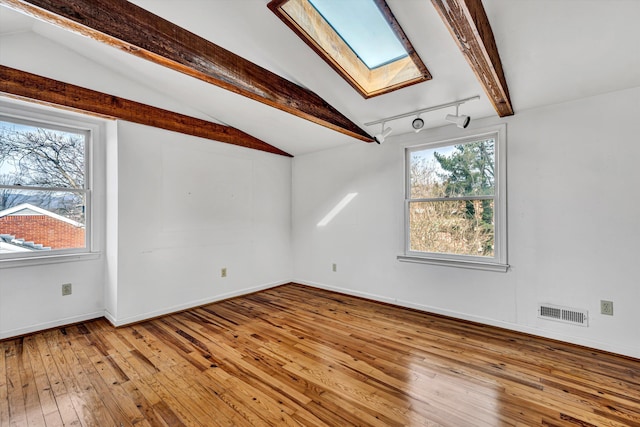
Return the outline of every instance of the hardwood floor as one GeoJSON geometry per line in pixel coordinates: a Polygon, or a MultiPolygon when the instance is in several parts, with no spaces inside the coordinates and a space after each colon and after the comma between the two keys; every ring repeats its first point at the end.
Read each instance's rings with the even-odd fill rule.
{"type": "Polygon", "coordinates": [[[491,328],[465,323],[297,285],[288,285],[115,330],[103,319],[0,342],[0,426],[271,426],[275,425],[338,426],[358,425],[387,426],[405,425],[422,426],[640,426],[640,361],[491,328]]]}

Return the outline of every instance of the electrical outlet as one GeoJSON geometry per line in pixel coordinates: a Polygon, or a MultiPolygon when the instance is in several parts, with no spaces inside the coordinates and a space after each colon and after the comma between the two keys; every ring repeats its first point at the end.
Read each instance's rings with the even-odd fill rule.
{"type": "Polygon", "coordinates": [[[601,300],[601,314],[606,315],[613,315],[613,303],[614,302],[610,301],[601,300]]]}
{"type": "Polygon", "coordinates": [[[221,269],[221,277],[223,278],[227,277],[227,269],[226,267],[221,269]]]}
{"type": "Polygon", "coordinates": [[[72,284],[70,283],[65,283],[67,284],[62,284],[62,296],[67,296],[72,294],[72,284]]]}
{"type": "Polygon", "coordinates": [[[334,263],[332,265],[332,270],[333,272],[337,272],[337,265],[338,264],[334,263]]]}

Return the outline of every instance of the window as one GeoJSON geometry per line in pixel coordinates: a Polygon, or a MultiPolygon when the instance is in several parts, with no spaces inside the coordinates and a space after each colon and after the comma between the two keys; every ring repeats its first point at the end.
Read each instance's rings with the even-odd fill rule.
{"type": "Polygon", "coordinates": [[[357,0],[336,2],[335,0],[307,0],[356,55],[371,70],[407,57],[408,53],[392,29],[388,24],[377,5],[372,0],[357,0]],[[354,15],[360,18],[354,20],[354,15]]]}
{"type": "Polygon", "coordinates": [[[273,0],[268,4],[269,8],[365,98],[376,96],[413,84],[431,79],[431,75],[417,54],[384,0],[357,0],[343,1],[321,0],[273,0]]]}
{"type": "Polygon", "coordinates": [[[506,130],[503,126],[497,130],[453,140],[443,141],[406,148],[406,186],[405,209],[406,233],[406,255],[398,258],[404,261],[426,262],[502,271],[507,270],[506,245],[506,222],[504,145],[506,130]]]}
{"type": "Polygon", "coordinates": [[[60,114],[48,114],[38,110],[16,108],[0,102],[2,109],[0,116],[0,261],[70,255],[92,252],[92,202],[91,155],[93,139],[99,128],[96,122],[77,120],[73,114],[62,119],[60,114]]]}

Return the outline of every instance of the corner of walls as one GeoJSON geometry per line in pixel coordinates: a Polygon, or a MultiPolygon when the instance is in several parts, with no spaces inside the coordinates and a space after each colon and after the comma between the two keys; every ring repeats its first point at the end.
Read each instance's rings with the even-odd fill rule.
{"type": "Polygon", "coordinates": [[[62,112],[51,107],[16,99],[1,100],[4,112],[12,110],[20,116],[29,117],[36,119],[75,123],[77,119],[93,131],[94,141],[92,145],[95,154],[91,172],[92,189],[91,220],[93,225],[91,237],[92,253],[76,256],[47,258],[43,260],[29,260],[24,263],[13,260],[0,268],[0,339],[103,316],[104,309],[104,287],[105,263],[103,251],[105,206],[103,201],[105,190],[103,160],[104,156],[102,140],[105,126],[102,121],[91,117],[82,116],[74,112],[62,112]],[[62,296],[62,284],[72,284],[72,294],[62,296]]]}
{"type": "Polygon", "coordinates": [[[95,312],[79,315],[61,318],[57,318],[56,320],[30,324],[27,326],[22,326],[14,329],[4,330],[0,330],[0,340],[27,335],[32,333],[78,323],[103,317],[104,312],[100,310],[95,312]]]}
{"type": "Polygon", "coordinates": [[[101,256],[95,259],[9,268],[2,268],[0,284],[0,340],[37,331],[86,320],[101,317],[104,311],[103,288],[104,261],[101,256]],[[66,296],[61,295],[61,284],[73,283],[73,294],[66,296]]]}
{"type": "MultiPolygon", "coordinates": [[[[103,316],[113,323],[145,314],[161,313],[291,281],[293,266],[291,251],[291,159],[252,150],[128,123],[111,121],[107,126],[107,143],[102,157],[106,159],[106,181],[104,192],[106,203],[103,221],[107,226],[99,240],[106,246],[99,259],[69,263],[0,270],[0,338],[103,316]],[[73,282],[73,295],[61,298],[60,284],[73,282]],[[219,270],[228,268],[228,277],[222,280],[219,270]],[[180,201],[172,210],[172,199],[180,201]]],[[[196,117],[205,115],[168,97],[149,86],[142,85],[40,34],[29,32],[0,35],[2,63],[8,66],[133,99],[146,99],[196,117]]]]}
{"type": "Polygon", "coordinates": [[[640,174],[634,163],[640,156],[640,145],[636,144],[635,117],[640,116],[639,87],[525,111],[506,119],[491,118],[474,120],[472,130],[507,122],[507,191],[510,270],[504,274],[396,261],[404,247],[404,147],[435,139],[456,137],[456,129],[452,127],[431,129],[415,134],[391,137],[381,146],[352,145],[296,157],[293,170],[293,226],[294,276],[299,282],[519,331],[640,358],[640,315],[635,306],[640,297],[634,270],[637,256],[637,220],[640,216],[640,205],[633,197],[640,174]],[[538,303],[550,303],[589,310],[589,327],[569,325],[537,318],[538,303]],[[319,228],[318,223],[346,194],[358,194],[328,225],[319,228]],[[614,301],[615,316],[600,315],[600,299],[614,301]]]}
{"type": "Polygon", "coordinates": [[[109,250],[115,250],[113,267],[116,275],[115,307],[108,307],[112,323],[119,325],[174,312],[289,282],[292,270],[291,251],[291,162],[289,158],[121,121],[118,126],[117,177],[117,241],[109,250]]]}
{"type": "Polygon", "coordinates": [[[250,294],[280,286],[291,282],[287,280],[278,282],[270,283],[238,289],[233,291],[211,297],[204,298],[199,300],[194,300],[171,306],[160,308],[151,312],[138,313],[126,318],[117,318],[105,312],[105,317],[116,327],[139,322],[169,314],[175,313],[190,309],[237,297],[250,294]]]}
{"type": "Polygon", "coordinates": [[[117,317],[118,279],[118,219],[119,215],[118,190],[119,186],[118,175],[118,121],[112,121],[108,127],[107,132],[105,152],[106,174],[106,220],[105,233],[106,237],[105,242],[105,284],[104,288],[105,316],[112,324],[117,317]]]}

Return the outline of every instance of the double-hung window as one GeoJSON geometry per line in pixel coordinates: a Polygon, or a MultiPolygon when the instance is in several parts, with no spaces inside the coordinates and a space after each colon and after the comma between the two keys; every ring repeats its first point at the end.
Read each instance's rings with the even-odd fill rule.
{"type": "Polygon", "coordinates": [[[503,126],[497,129],[452,140],[440,141],[406,148],[405,255],[399,257],[400,260],[502,271],[507,270],[506,235],[506,172],[504,151],[506,130],[503,126]]]}
{"type": "Polygon", "coordinates": [[[37,110],[14,109],[3,106],[0,116],[0,261],[72,255],[92,252],[92,181],[91,154],[93,139],[99,128],[96,122],[77,120],[74,114],[61,119],[59,114],[44,114],[37,110]]]}

